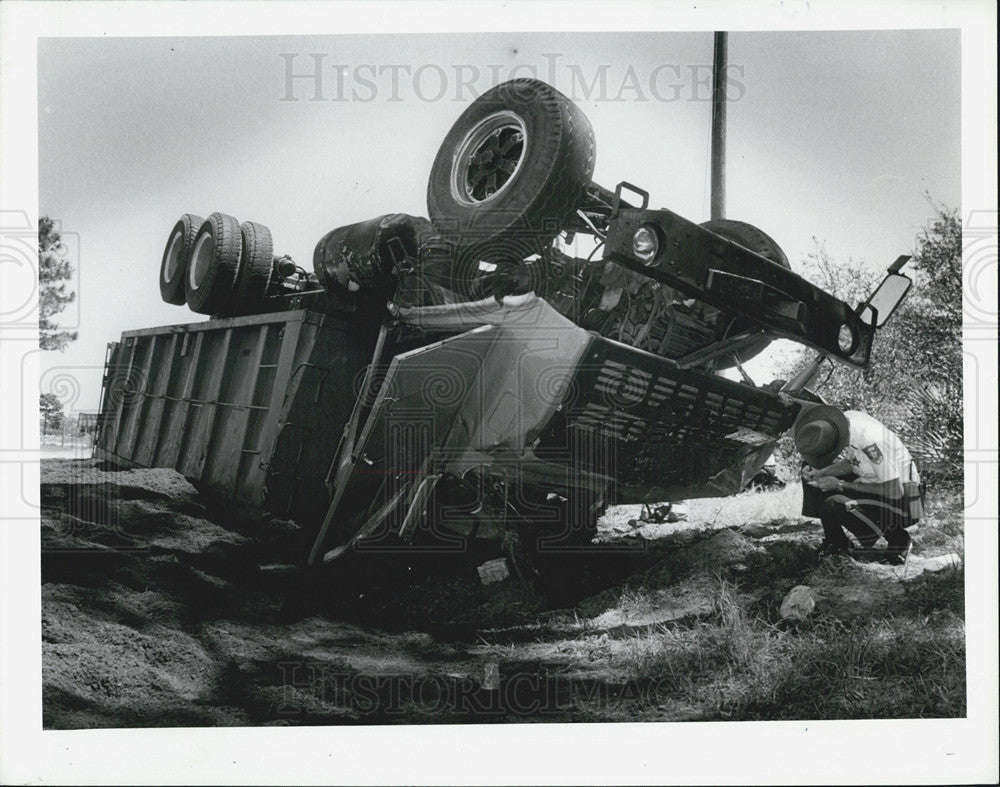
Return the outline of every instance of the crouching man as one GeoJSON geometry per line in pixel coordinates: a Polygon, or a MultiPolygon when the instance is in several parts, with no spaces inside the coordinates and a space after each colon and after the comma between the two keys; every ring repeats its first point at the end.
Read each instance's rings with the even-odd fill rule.
{"type": "Polygon", "coordinates": [[[794,444],[807,465],[803,470],[803,515],[820,518],[824,531],[823,551],[848,553],[863,559],[878,559],[891,564],[903,564],[909,552],[911,539],[905,528],[916,523],[904,492],[904,482],[920,483],[915,466],[907,449],[897,435],[869,415],[855,411],[842,412],[833,406],[818,405],[803,413],[795,424],[794,444]],[[862,549],[854,551],[845,530],[854,535],[862,549]],[[874,549],[879,537],[884,537],[888,547],[881,552],[874,549]]]}

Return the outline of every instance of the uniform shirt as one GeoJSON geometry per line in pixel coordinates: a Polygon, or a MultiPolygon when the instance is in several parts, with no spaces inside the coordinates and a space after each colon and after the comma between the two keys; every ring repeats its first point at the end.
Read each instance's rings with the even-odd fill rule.
{"type": "MultiPolygon", "coordinates": [[[[850,432],[848,445],[845,449],[845,454],[860,482],[872,484],[881,483],[898,479],[901,483],[905,481],[919,481],[919,477],[909,452],[898,436],[874,418],[864,413],[856,411],[844,411],[849,424],[850,432]]],[[[902,493],[901,484],[898,493],[902,493]]]]}

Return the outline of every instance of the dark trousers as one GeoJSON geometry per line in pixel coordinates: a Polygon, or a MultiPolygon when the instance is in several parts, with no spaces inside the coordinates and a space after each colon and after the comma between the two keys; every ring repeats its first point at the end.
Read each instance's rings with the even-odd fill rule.
{"type": "MultiPolygon", "coordinates": [[[[890,551],[901,552],[910,544],[910,537],[905,528],[912,524],[903,507],[904,500],[864,494],[851,495],[835,492],[824,492],[803,482],[803,515],[821,519],[826,541],[836,548],[846,549],[851,545],[845,530],[852,534],[862,548],[872,548],[880,537],[884,537],[890,551]]],[[[855,480],[857,476],[847,476],[842,479],[848,481],[855,480]]]]}

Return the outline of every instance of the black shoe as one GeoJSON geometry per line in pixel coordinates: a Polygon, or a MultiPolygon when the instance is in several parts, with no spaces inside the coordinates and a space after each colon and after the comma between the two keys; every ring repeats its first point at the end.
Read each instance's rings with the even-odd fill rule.
{"type": "Polygon", "coordinates": [[[898,566],[905,565],[912,547],[912,543],[908,543],[905,547],[888,549],[886,550],[884,555],[880,562],[890,565],[898,566]]]}
{"type": "Polygon", "coordinates": [[[832,542],[824,540],[818,549],[818,553],[820,557],[828,555],[845,555],[849,553],[849,544],[836,544],[832,542]]]}
{"type": "Polygon", "coordinates": [[[884,557],[884,551],[871,547],[862,547],[860,548],[853,548],[849,550],[849,555],[854,559],[860,562],[876,562],[881,561],[884,557]]]}

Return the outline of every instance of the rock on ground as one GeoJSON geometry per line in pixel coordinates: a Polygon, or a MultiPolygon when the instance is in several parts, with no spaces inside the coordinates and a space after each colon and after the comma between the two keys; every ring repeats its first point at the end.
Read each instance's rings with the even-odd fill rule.
{"type": "Polygon", "coordinates": [[[800,622],[806,619],[815,608],[816,604],[815,598],[810,587],[803,585],[799,585],[792,588],[782,602],[779,611],[782,619],[794,622],[800,622]]]}

